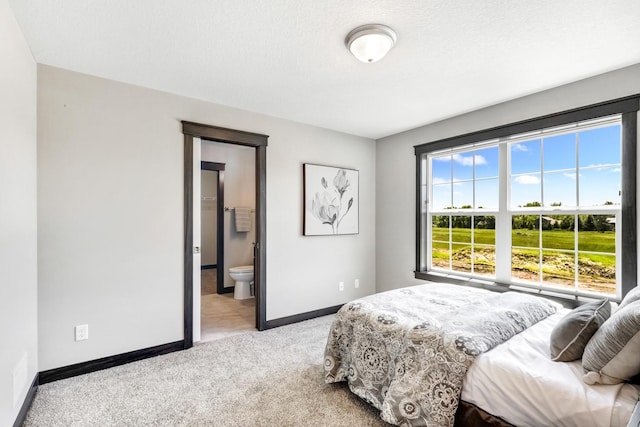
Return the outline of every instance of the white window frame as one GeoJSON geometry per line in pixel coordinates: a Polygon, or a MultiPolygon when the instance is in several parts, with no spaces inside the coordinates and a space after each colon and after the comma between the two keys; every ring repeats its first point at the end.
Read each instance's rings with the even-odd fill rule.
{"type": "MultiPolygon", "coordinates": [[[[583,296],[592,297],[600,294],[584,290],[530,282],[522,282],[512,279],[511,262],[496,262],[495,278],[450,270],[431,269],[431,255],[432,215],[462,215],[467,216],[496,215],[496,260],[511,260],[511,223],[513,214],[551,215],[616,213],[616,298],[619,299],[637,283],[637,256],[635,200],[636,151],[638,109],[640,109],[640,95],[624,98],[514,124],[415,146],[416,164],[416,278],[486,287],[505,289],[530,290],[575,299],[583,296]],[[536,134],[545,138],[554,134],[571,133],[603,126],[610,126],[613,115],[621,116],[622,142],[621,153],[623,170],[622,185],[623,194],[620,206],[606,207],[548,207],[515,209],[511,208],[508,195],[511,183],[509,142],[536,139],[536,134]],[[501,161],[499,169],[499,212],[487,209],[462,209],[445,212],[428,210],[423,195],[426,189],[427,200],[431,200],[430,167],[430,156],[440,155],[482,148],[497,144],[501,161]],[[632,238],[623,234],[632,230],[632,238]]],[[[579,253],[577,241],[573,253],[579,253]]],[[[579,198],[579,187],[575,196],[579,198]]],[[[545,171],[541,168],[541,177],[545,171]]]]}

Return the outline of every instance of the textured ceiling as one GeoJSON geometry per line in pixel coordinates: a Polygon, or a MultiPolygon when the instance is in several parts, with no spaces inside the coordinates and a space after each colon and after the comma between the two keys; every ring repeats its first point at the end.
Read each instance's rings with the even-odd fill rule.
{"type": "Polygon", "coordinates": [[[38,63],[59,67],[367,137],[378,138],[500,102],[640,62],[640,0],[624,0],[256,0],[8,0],[38,63]],[[343,47],[346,34],[358,25],[378,22],[394,27],[399,38],[396,45],[386,58],[375,64],[361,64],[343,47]]]}

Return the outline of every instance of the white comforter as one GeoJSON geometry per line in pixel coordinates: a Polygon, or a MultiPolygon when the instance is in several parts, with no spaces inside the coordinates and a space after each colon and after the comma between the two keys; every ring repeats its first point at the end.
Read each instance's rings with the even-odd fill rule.
{"type": "Polygon", "coordinates": [[[533,326],[493,349],[477,357],[469,369],[463,385],[461,399],[474,404],[488,412],[518,426],[626,426],[640,394],[640,387],[627,384],[590,386],[582,382],[583,371],[580,360],[568,363],[551,361],[549,355],[549,337],[552,329],[569,310],[563,310],[533,326]]]}

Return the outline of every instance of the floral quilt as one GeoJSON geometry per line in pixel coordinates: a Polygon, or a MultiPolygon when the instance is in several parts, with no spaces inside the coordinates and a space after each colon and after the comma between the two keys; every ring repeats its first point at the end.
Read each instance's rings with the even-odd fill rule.
{"type": "Polygon", "coordinates": [[[559,305],[543,298],[515,292],[498,293],[474,288],[445,284],[433,283],[376,294],[345,304],[337,314],[329,334],[324,357],[325,380],[328,384],[347,380],[351,391],[381,411],[381,418],[392,424],[402,426],[453,426],[464,377],[468,368],[478,354],[487,351],[557,311],[559,305]]]}

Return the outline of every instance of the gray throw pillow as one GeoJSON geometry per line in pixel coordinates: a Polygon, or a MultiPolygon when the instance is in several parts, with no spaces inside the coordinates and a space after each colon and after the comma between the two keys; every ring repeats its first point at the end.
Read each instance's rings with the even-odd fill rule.
{"type": "Polygon", "coordinates": [[[636,301],[626,305],[607,320],[587,344],[582,360],[583,367],[586,373],[582,380],[588,384],[616,384],[627,380],[640,373],[640,319],[640,301],[636,301]]]}
{"type": "Polygon", "coordinates": [[[552,330],[550,341],[550,348],[551,360],[556,361],[567,362],[580,359],[588,342],[598,329],[611,315],[611,306],[608,300],[602,300],[584,304],[578,307],[566,315],[552,330]]]}
{"type": "Polygon", "coordinates": [[[640,300],[640,287],[636,286],[628,292],[619,305],[618,309],[622,309],[625,306],[635,301],[636,301],[640,300]]]}

